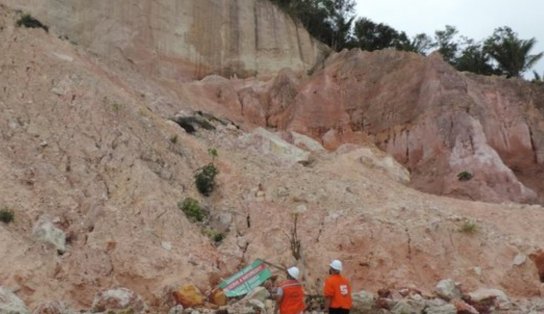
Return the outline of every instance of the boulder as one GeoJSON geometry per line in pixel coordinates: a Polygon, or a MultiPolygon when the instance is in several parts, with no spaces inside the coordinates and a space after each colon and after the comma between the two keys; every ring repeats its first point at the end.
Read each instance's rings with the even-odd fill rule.
{"type": "Polygon", "coordinates": [[[177,303],[182,305],[186,308],[203,305],[205,301],[205,297],[199,289],[195,285],[191,284],[187,284],[182,286],[177,290],[173,294],[175,299],[177,303]]]}
{"type": "Polygon", "coordinates": [[[338,148],[342,143],[338,133],[335,129],[329,129],[321,138],[324,148],[332,150],[338,148]]]}
{"type": "Polygon", "coordinates": [[[227,298],[225,294],[222,290],[216,290],[211,294],[210,299],[211,303],[212,303],[219,306],[223,306],[227,304],[227,298]]]}
{"type": "Polygon", "coordinates": [[[364,291],[360,291],[352,294],[353,306],[351,312],[355,314],[369,314],[374,313],[375,309],[375,297],[372,293],[364,291]]]}
{"type": "Polygon", "coordinates": [[[425,314],[456,314],[457,312],[455,305],[451,304],[443,304],[445,305],[440,305],[436,306],[436,305],[427,306],[425,310],[425,314]]]}
{"type": "Polygon", "coordinates": [[[102,312],[106,311],[116,313],[122,313],[126,311],[136,314],[145,312],[147,308],[141,297],[131,290],[124,288],[117,288],[99,292],[94,298],[92,306],[93,311],[98,312],[102,312]]]}
{"type": "Polygon", "coordinates": [[[269,313],[273,313],[276,306],[276,302],[273,300],[269,299],[265,301],[265,307],[267,312],[269,313]]]}
{"type": "Polygon", "coordinates": [[[448,301],[453,299],[457,299],[461,297],[461,292],[458,288],[454,280],[450,279],[444,279],[446,280],[442,280],[436,285],[435,289],[435,293],[440,297],[448,301]]]}
{"type": "Polygon", "coordinates": [[[324,152],[326,151],[324,147],[319,142],[308,136],[295,132],[288,132],[291,136],[292,141],[288,141],[298,147],[307,151],[309,151],[317,153],[324,152]]]}
{"type": "Polygon", "coordinates": [[[455,307],[458,313],[477,314],[479,314],[479,312],[472,306],[468,304],[464,301],[460,299],[456,299],[451,301],[451,302],[455,307]]]}
{"type": "Polygon", "coordinates": [[[0,313],[5,314],[29,314],[30,312],[22,300],[18,298],[15,294],[8,289],[0,286],[0,313]]]}
{"type": "Polygon", "coordinates": [[[258,286],[260,287],[257,287],[244,298],[246,300],[249,302],[251,300],[257,300],[264,303],[269,297],[270,299],[270,292],[266,289],[263,287],[258,286]]]}
{"type": "Polygon", "coordinates": [[[502,291],[497,289],[492,289],[482,288],[468,294],[471,301],[477,304],[487,302],[491,300],[495,300],[495,304],[501,309],[506,309],[510,308],[511,304],[509,299],[506,294],[502,291]]]}
{"type": "Polygon", "coordinates": [[[261,300],[253,299],[252,299],[247,302],[247,305],[251,307],[257,311],[261,311],[261,312],[265,310],[266,308],[266,307],[265,303],[260,301],[261,300]]]}
{"type": "Polygon", "coordinates": [[[40,241],[47,243],[51,245],[59,252],[64,253],[66,250],[66,236],[64,232],[56,227],[51,221],[43,219],[38,222],[33,229],[33,236],[40,241]]]}
{"type": "Polygon", "coordinates": [[[527,258],[527,256],[523,254],[520,254],[516,255],[513,261],[513,265],[516,266],[520,266],[524,264],[527,258]]]}
{"type": "Polygon", "coordinates": [[[415,299],[409,298],[407,299],[403,299],[398,301],[391,311],[392,314],[415,314],[422,313],[426,305],[425,306],[425,302],[422,298],[420,299],[415,299]]]}
{"type": "Polygon", "coordinates": [[[230,306],[227,311],[227,313],[246,314],[254,314],[256,313],[255,309],[250,306],[248,306],[240,304],[235,304],[237,305],[230,306]]]}
{"type": "Polygon", "coordinates": [[[362,147],[351,144],[344,144],[337,149],[337,154],[341,156],[341,159],[354,161],[376,171],[381,173],[402,184],[408,184],[410,181],[410,174],[408,170],[394,159],[393,157],[383,152],[373,145],[362,147]]]}
{"type": "Polygon", "coordinates": [[[301,149],[296,146],[289,143],[276,134],[269,131],[263,128],[257,128],[251,132],[242,136],[238,140],[238,146],[243,149],[247,149],[252,150],[256,153],[269,156],[278,161],[290,164],[309,162],[310,153],[301,149]]]}
{"type": "Polygon", "coordinates": [[[170,309],[168,312],[168,314],[183,314],[184,309],[182,305],[179,304],[171,308],[170,309]]]}

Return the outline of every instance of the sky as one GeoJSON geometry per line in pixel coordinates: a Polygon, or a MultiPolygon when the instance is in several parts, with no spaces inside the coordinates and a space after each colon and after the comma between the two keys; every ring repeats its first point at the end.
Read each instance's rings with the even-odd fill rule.
{"type": "MultiPolygon", "coordinates": [[[[356,15],[367,17],[375,22],[384,23],[400,31],[404,31],[410,36],[420,33],[426,33],[433,36],[435,30],[444,29],[445,24],[454,26],[459,30],[459,34],[472,38],[477,41],[486,38],[493,33],[495,28],[503,26],[510,26],[523,39],[535,38],[537,42],[531,54],[544,51],[544,0],[357,0],[356,15]]],[[[542,77],[544,73],[544,56],[537,65],[525,74],[526,78],[533,79],[532,70],[536,70],[542,77]]]]}

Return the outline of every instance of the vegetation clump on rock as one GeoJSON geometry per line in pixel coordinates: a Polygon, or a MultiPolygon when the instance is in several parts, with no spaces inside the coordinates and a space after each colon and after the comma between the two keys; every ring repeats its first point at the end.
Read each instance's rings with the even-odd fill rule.
{"type": "Polygon", "coordinates": [[[458,180],[461,181],[468,181],[473,178],[473,174],[467,171],[461,171],[457,176],[458,180]]]}
{"type": "Polygon", "coordinates": [[[191,221],[196,222],[202,222],[206,216],[198,201],[192,198],[188,197],[186,198],[185,198],[183,202],[179,202],[178,204],[178,208],[180,208],[191,221]]]}
{"type": "Polygon", "coordinates": [[[14,212],[5,207],[0,210],[0,221],[1,221],[7,224],[11,223],[14,219],[14,212]]]}
{"type": "Polygon", "coordinates": [[[195,184],[199,192],[205,196],[209,196],[214,190],[216,185],[215,178],[219,173],[219,171],[215,165],[214,161],[218,154],[216,148],[208,149],[208,153],[212,158],[212,162],[198,169],[194,176],[195,180],[195,184]]]}
{"type": "Polygon", "coordinates": [[[35,28],[41,28],[47,32],[49,31],[49,27],[43,24],[38,20],[33,17],[29,14],[23,14],[19,20],[17,20],[16,24],[18,27],[35,28]]]}

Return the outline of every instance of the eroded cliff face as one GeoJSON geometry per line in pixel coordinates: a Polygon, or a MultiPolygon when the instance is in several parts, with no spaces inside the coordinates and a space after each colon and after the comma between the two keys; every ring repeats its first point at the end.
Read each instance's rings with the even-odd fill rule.
{"type": "Polygon", "coordinates": [[[303,27],[295,23],[290,17],[266,0],[215,0],[181,1],[166,0],[152,1],[129,0],[120,2],[105,0],[92,1],[80,0],[71,1],[45,0],[18,1],[14,0],[2,0],[1,2],[30,13],[51,27],[55,33],[110,59],[126,59],[148,73],[162,79],[186,80],[201,77],[213,73],[229,77],[235,75],[242,77],[253,75],[265,76],[274,74],[282,68],[287,67],[297,70],[306,70],[322,59],[328,48],[313,39],[303,27]]]}
{"type": "Polygon", "coordinates": [[[283,71],[264,85],[245,86],[234,82],[223,82],[222,89],[231,90],[232,98],[214,100],[246,119],[260,125],[303,133],[320,140],[326,148],[333,150],[345,143],[374,143],[408,168],[412,174],[412,187],[435,194],[495,202],[543,202],[544,188],[541,178],[544,173],[544,87],[520,80],[481,76],[458,72],[450,66],[437,54],[426,57],[411,53],[387,50],[372,53],[353,50],[336,54],[327,59],[323,69],[306,78],[291,71],[283,71]],[[465,172],[474,176],[468,181],[460,181],[458,175],[465,172]]]}

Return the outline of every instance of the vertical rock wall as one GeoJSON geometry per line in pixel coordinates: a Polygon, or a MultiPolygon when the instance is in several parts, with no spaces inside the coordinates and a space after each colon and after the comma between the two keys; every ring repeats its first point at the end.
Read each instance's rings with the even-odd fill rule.
{"type": "Polygon", "coordinates": [[[295,70],[309,70],[327,51],[327,47],[311,38],[307,31],[267,0],[196,0],[192,1],[170,0],[125,0],[121,1],[99,0],[32,0],[26,1],[0,0],[8,6],[28,12],[49,26],[53,32],[100,55],[128,60],[158,78],[183,80],[197,78],[213,73],[229,77],[235,75],[243,77],[253,75],[270,76],[286,66],[295,70]]]}

